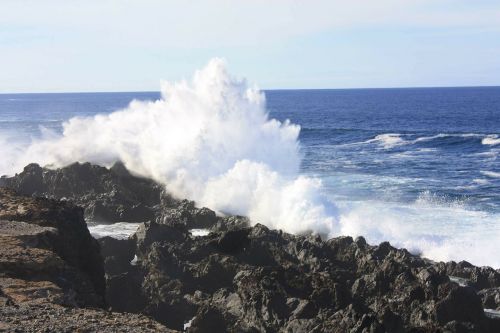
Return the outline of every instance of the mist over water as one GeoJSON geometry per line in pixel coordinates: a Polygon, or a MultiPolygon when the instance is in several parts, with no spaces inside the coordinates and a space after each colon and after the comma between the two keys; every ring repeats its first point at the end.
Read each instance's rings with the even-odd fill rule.
{"type": "Polygon", "coordinates": [[[0,97],[0,148],[4,159],[0,160],[0,173],[12,174],[31,161],[57,168],[81,160],[108,166],[119,159],[134,173],[154,178],[179,197],[186,197],[220,212],[247,215],[254,221],[295,233],[312,231],[328,237],[341,235],[364,236],[373,244],[386,240],[435,260],[467,260],[477,265],[500,267],[500,217],[498,139],[500,100],[495,99],[499,90],[470,88],[465,90],[441,89],[314,91],[269,91],[265,93],[228,74],[223,60],[214,59],[190,81],[162,84],[161,93],[29,95],[0,97]],[[13,112],[20,103],[26,103],[22,112],[13,112]],[[137,98],[127,106],[133,95],[137,98]]]}

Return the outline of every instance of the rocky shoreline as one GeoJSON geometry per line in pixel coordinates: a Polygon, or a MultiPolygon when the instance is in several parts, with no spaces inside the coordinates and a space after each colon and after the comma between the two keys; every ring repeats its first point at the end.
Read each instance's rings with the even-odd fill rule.
{"type": "Polygon", "coordinates": [[[0,254],[0,331],[15,332],[162,332],[177,331],[200,332],[500,332],[500,320],[495,311],[500,310],[500,271],[487,267],[476,267],[466,262],[436,263],[395,248],[386,242],[373,247],[362,238],[341,237],[325,240],[313,235],[292,235],[257,224],[252,226],[246,218],[238,216],[219,217],[208,208],[197,208],[193,201],[173,199],[158,183],[132,175],[119,163],[109,169],[89,164],[76,164],[52,171],[31,163],[16,177],[0,178],[0,254]],[[106,237],[96,240],[90,235],[85,220],[103,223],[126,222],[144,222],[130,238],[122,240],[106,237]],[[207,235],[199,236],[192,229],[207,229],[207,235]]]}

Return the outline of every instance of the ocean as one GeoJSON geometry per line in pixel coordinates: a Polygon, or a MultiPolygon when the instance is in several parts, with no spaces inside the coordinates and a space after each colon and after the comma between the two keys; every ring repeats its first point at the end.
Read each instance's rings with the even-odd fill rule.
{"type": "MultiPolygon", "coordinates": [[[[490,265],[500,269],[500,149],[500,87],[479,87],[471,88],[342,89],[336,90],[265,90],[266,108],[270,117],[283,122],[287,120],[300,126],[300,174],[321,180],[321,191],[337,208],[336,213],[343,233],[355,236],[364,235],[371,244],[387,240],[397,246],[402,246],[437,260],[464,259],[479,265],[490,265]]],[[[110,113],[126,107],[133,100],[156,100],[160,98],[160,92],[129,92],[121,93],[9,94],[0,94],[0,151],[4,157],[22,151],[34,140],[47,136],[61,135],[64,122],[75,117],[86,117],[110,113]]],[[[12,173],[13,164],[5,157],[0,172],[12,173]]]]}

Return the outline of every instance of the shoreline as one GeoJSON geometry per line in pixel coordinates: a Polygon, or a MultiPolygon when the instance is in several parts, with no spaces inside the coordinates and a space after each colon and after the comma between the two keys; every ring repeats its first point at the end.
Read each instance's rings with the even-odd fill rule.
{"type": "MultiPolygon", "coordinates": [[[[66,315],[53,309],[68,308],[71,313],[96,306],[110,310],[120,325],[132,325],[120,318],[119,313],[132,313],[157,321],[155,332],[172,330],[194,332],[217,331],[311,331],[345,332],[356,327],[375,332],[426,332],[433,330],[452,332],[496,332],[500,327],[500,271],[489,267],[477,267],[465,262],[434,262],[393,247],[387,242],[369,246],[363,237],[354,238],[343,236],[326,240],[314,235],[292,235],[279,230],[272,230],[260,224],[251,225],[247,218],[240,216],[219,217],[209,208],[197,208],[192,201],[174,199],[153,181],[133,176],[119,163],[109,169],[85,163],[49,171],[33,164],[13,178],[2,178],[2,185],[29,196],[22,196],[1,188],[0,237],[10,240],[1,244],[11,266],[0,277],[0,297],[6,299],[2,309],[5,319],[14,321],[22,315],[19,305],[32,309],[42,303],[58,321],[66,315]],[[43,272],[48,269],[43,263],[25,267],[16,242],[53,260],[57,257],[76,270],[72,275],[73,286],[62,285],[57,268],[51,276],[43,272]],[[86,273],[69,257],[66,237],[88,237],[86,242],[97,242],[101,260],[94,255],[90,256],[93,267],[102,267],[103,271],[92,269],[86,273]],[[98,226],[101,237],[94,241],[83,218],[107,223],[98,226]],[[76,233],[74,227],[69,227],[60,209],[71,210],[73,223],[86,231],[76,233]],[[13,287],[12,281],[24,281],[28,268],[31,276],[46,283],[34,286],[30,281],[15,283],[26,287],[13,287]],[[125,226],[131,227],[117,239],[107,230],[125,226]],[[43,296],[48,285],[60,298],[43,296]],[[82,282],[89,273],[94,274],[97,282],[82,282]],[[47,225],[58,230],[56,239],[48,230],[47,225]],[[88,302],[101,297],[106,305],[88,302]],[[131,222],[141,218],[146,222],[139,224],[131,222]],[[34,231],[30,225],[44,226],[34,231]],[[87,290],[90,285],[94,286],[90,295],[87,290]],[[16,234],[6,230],[19,230],[16,234]]],[[[82,249],[72,256],[87,258],[82,249]]],[[[98,317],[103,309],[92,315],[98,317]]]]}

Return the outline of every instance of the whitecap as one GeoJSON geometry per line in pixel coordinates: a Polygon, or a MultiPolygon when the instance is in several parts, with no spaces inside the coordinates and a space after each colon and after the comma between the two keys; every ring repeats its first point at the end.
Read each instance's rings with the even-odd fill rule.
{"type": "Polygon", "coordinates": [[[491,146],[500,144],[500,138],[498,138],[498,135],[489,135],[482,139],[482,144],[485,145],[491,145],[491,146]]]}
{"type": "Polygon", "coordinates": [[[500,178],[500,172],[488,171],[481,170],[480,173],[486,176],[493,178],[500,178]]]}
{"type": "Polygon", "coordinates": [[[480,185],[485,185],[489,184],[489,181],[487,179],[479,178],[475,178],[477,179],[473,179],[473,182],[480,185]]]}
{"type": "Polygon", "coordinates": [[[365,141],[365,143],[372,143],[374,142],[379,144],[384,147],[383,148],[387,149],[402,145],[410,143],[402,138],[401,139],[401,134],[395,133],[387,133],[385,134],[381,134],[376,136],[372,139],[365,141]]]}
{"type": "Polygon", "coordinates": [[[484,134],[474,133],[441,133],[431,136],[426,136],[417,138],[411,142],[414,143],[430,141],[437,139],[452,137],[468,138],[472,137],[477,138],[481,138],[486,136],[484,134]]]}

